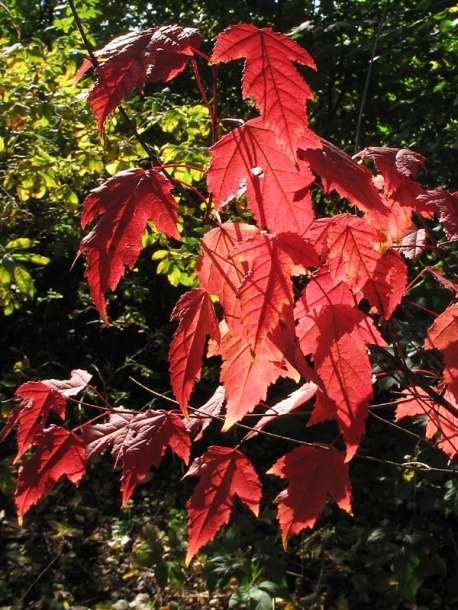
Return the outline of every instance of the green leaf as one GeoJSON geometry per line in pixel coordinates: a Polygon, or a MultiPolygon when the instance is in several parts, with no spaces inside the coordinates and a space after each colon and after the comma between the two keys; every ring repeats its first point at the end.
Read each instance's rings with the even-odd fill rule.
{"type": "Polygon", "coordinates": [[[18,261],[27,262],[38,265],[45,265],[49,264],[50,260],[49,258],[44,256],[32,253],[18,253],[13,255],[14,260],[18,261]]]}
{"type": "Polygon", "coordinates": [[[34,240],[27,238],[18,238],[13,240],[9,241],[5,247],[5,249],[9,251],[22,250],[28,249],[40,243],[36,240],[34,240]]]}
{"type": "Polygon", "coordinates": [[[14,280],[19,290],[26,296],[30,298],[33,298],[35,294],[35,287],[31,276],[27,269],[21,264],[16,264],[14,267],[13,274],[14,280]]]}

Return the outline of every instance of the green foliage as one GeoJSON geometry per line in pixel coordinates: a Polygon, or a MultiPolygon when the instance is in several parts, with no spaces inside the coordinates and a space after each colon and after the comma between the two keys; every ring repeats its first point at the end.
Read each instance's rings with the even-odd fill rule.
{"type": "Polygon", "coordinates": [[[5,315],[11,314],[15,309],[19,307],[23,301],[34,298],[35,294],[35,286],[31,275],[24,263],[39,265],[46,265],[51,261],[47,257],[28,251],[39,243],[37,240],[31,240],[27,238],[20,238],[9,241],[3,248],[0,243],[0,305],[5,315]]]}
{"type": "Polygon", "coordinates": [[[228,608],[246,608],[250,610],[264,610],[272,608],[275,599],[280,600],[291,600],[287,585],[285,566],[280,554],[278,546],[273,539],[254,536],[244,526],[244,520],[240,519],[238,524],[232,524],[217,541],[206,546],[205,552],[207,558],[203,572],[203,577],[210,592],[216,589],[221,589],[231,591],[228,608]],[[248,546],[251,541],[255,548],[248,546]]]}

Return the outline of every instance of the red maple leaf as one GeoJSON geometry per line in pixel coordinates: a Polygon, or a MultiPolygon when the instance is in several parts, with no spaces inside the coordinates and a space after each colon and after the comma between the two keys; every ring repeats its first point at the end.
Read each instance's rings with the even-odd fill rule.
{"type": "Polygon", "coordinates": [[[329,493],[340,508],[351,514],[351,485],[348,472],[348,465],[344,460],[344,455],[323,444],[323,448],[300,446],[282,457],[268,470],[268,474],[273,474],[289,480],[288,488],[277,496],[275,501],[278,505],[278,518],[281,529],[284,548],[291,535],[298,533],[307,527],[312,528],[325,505],[329,493]]]}
{"type": "Polygon", "coordinates": [[[260,118],[256,118],[231,131],[210,148],[212,158],[207,175],[208,188],[214,196],[215,207],[217,211],[225,204],[235,198],[242,184],[246,186],[248,207],[252,210],[259,228],[267,228],[276,233],[289,231],[304,235],[314,218],[308,186],[315,180],[306,163],[292,161],[278,143],[272,130],[264,125],[260,118]]]}
{"type": "Polygon", "coordinates": [[[221,369],[220,380],[225,389],[226,399],[226,418],[223,430],[227,430],[235,423],[240,420],[248,413],[252,412],[260,401],[265,400],[268,387],[272,384],[281,376],[287,373],[282,367],[284,362],[283,355],[270,339],[266,338],[254,353],[247,340],[238,334],[227,331],[223,336],[218,351],[213,355],[220,354],[224,360],[221,369]]]}
{"type": "Polygon", "coordinates": [[[295,158],[298,141],[304,133],[307,124],[306,101],[313,98],[311,90],[292,64],[293,61],[316,69],[315,63],[308,53],[296,43],[283,34],[276,33],[270,28],[259,28],[249,24],[240,24],[230,27],[218,35],[210,63],[225,62],[236,59],[247,58],[242,83],[242,93],[244,98],[253,98],[266,124],[274,130],[289,156],[295,158]]]}
{"type": "Polygon", "coordinates": [[[268,332],[278,325],[280,321],[285,321],[286,311],[288,307],[292,310],[293,304],[293,295],[291,279],[291,261],[287,255],[278,245],[276,238],[267,234],[262,234],[251,238],[240,244],[232,250],[232,254],[236,260],[245,261],[248,265],[248,270],[237,292],[237,296],[240,301],[241,319],[253,351],[256,352],[258,345],[266,336],[268,332]]]}
{"type": "Polygon", "coordinates": [[[172,313],[171,319],[178,321],[179,325],[170,344],[169,359],[172,387],[176,398],[183,412],[187,416],[187,406],[193,387],[195,379],[200,377],[205,342],[208,335],[218,342],[220,341],[220,334],[218,322],[210,296],[204,289],[195,289],[181,296],[172,313]]]}
{"type": "Polygon", "coordinates": [[[261,495],[261,487],[257,474],[247,457],[238,450],[227,447],[210,446],[204,455],[195,460],[185,476],[200,476],[200,481],[196,486],[193,494],[187,503],[189,540],[185,563],[188,564],[199,549],[212,539],[223,525],[228,523],[235,494],[257,517],[261,495]]]}
{"type": "Polygon", "coordinates": [[[444,227],[448,239],[454,241],[458,241],[458,191],[452,193],[439,189],[428,191],[417,198],[429,209],[435,213],[444,227]]]}
{"type": "Polygon", "coordinates": [[[368,344],[387,346],[370,318],[350,304],[351,293],[341,283],[329,290],[331,273],[321,272],[306,287],[295,309],[295,315],[298,320],[297,333],[304,354],[312,354],[316,371],[325,387],[317,390],[317,398],[309,425],[329,419],[335,419],[347,445],[347,460],[352,457],[359,445],[360,439],[364,431],[370,401],[373,395],[372,380],[372,369],[367,350],[368,344]]]}
{"type": "Polygon", "coordinates": [[[444,381],[448,386],[448,390],[454,395],[456,400],[458,400],[458,304],[454,303],[447,308],[443,313],[439,315],[428,330],[425,342],[425,349],[437,349],[443,352],[444,369],[443,374],[444,381]]]}
{"type": "Polygon", "coordinates": [[[207,232],[200,243],[202,253],[199,257],[196,264],[196,272],[202,287],[210,294],[218,297],[220,303],[223,308],[225,319],[230,329],[240,326],[240,303],[236,296],[240,285],[248,269],[247,265],[237,261],[232,257],[231,252],[236,244],[260,233],[259,229],[252,225],[237,223],[224,223],[207,232]]]}
{"type": "Polygon", "coordinates": [[[214,393],[206,403],[192,412],[185,424],[189,433],[194,433],[198,431],[198,433],[194,440],[196,441],[202,438],[204,432],[209,425],[213,422],[216,417],[220,416],[222,411],[225,398],[225,391],[223,386],[218,386],[214,393]]]}
{"type": "Polygon", "coordinates": [[[85,472],[86,464],[86,456],[82,439],[72,432],[57,426],[51,425],[34,438],[35,449],[32,457],[25,461],[18,471],[18,483],[15,495],[19,523],[22,524],[23,516],[41,497],[46,496],[50,493],[60,478],[65,475],[72,483],[78,484],[85,472]]]}
{"type": "Polygon", "coordinates": [[[249,238],[232,248],[231,255],[235,260],[247,263],[247,270],[235,296],[240,302],[241,321],[254,353],[267,334],[281,323],[285,326],[293,306],[293,294],[291,278],[292,271],[298,272],[319,264],[318,258],[312,246],[293,233],[283,233],[277,236],[264,233],[249,238]]]}
{"type": "Polygon", "coordinates": [[[372,159],[383,177],[384,181],[384,189],[387,194],[394,195],[402,187],[407,186],[412,187],[415,191],[419,185],[413,182],[411,178],[416,178],[420,169],[425,167],[425,158],[419,154],[409,149],[402,149],[386,147],[368,147],[358,154],[359,157],[372,159]]]}
{"type": "Polygon", "coordinates": [[[307,382],[293,392],[285,399],[277,403],[268,409],[257,423],[253,427],[252,431],[247,434],[243,440],[245,441],[252,438],[257,435],[259,430],[261,430],[269,423],[280,417],[290,414],[294,410],[315,396],[319,386],[312,382],[307,382]]]}
{"type": "Polygon", "coordinates": [[[425,229],[418,229],[413,225],[406,233],[399,245],[398,250],[404,257],[415,263],[420,259],[426,247],[426,233],[425,229]]]}
{"type": "Polygon", "coordinates": [[[368,220],[374,228],[386,234],[389,223],[390,210],[380,195],[372,180],[372,175],[369,169],[358,163],[346,153],[331,143],[321,138],[321,148],[305,148],[299,150],[299,158],[307,161],[313,172],[320,177],[323,188],[326,193],[336,190],[339,195],[346,198],[350,203],[355,205],[366,214],[368,220]]]}
{"type": "Polygon", "coordinates": [[[110,412],[108,422],[89,425],[83,428],[82,432],[87,458],[91,459],[96,455],[100,453],[110,446],[113,445],[113,454],[118,455],[121,451],[124,443],[129,433],[129,423],[135,415],[135,411],[119,408],[110,412]]]}
{"type": "Polygon", "coordinates": [[[85,201],[81,222],[83,228],[100,216],[96,225],[82,241],[77,256],[87,251],[88,265],[85,274],[96,306],[104,322],[108,325],[105,294],[108,289],[114,290],[125,271],[125,267],[132,269],[142,249],[142,238],[148,221],[153,221],[157,229],[176,239],[180,239],[177,227],[177,204],[171,194],[172,185],[160,174],[154,170],[145,170],[136,168],[123,171],[110,178],[100,187],[93,189],[85,201]]]}
{"type": "Polygon", "coordinates": [[[439,438],[437,445],[450,459],[454,458],[458,452],[458,402],[455,396],[448,389],[443,393],[443,397],[450,405],[456,409],[456,414],[452,413],[441,404],[434,401],[421,387],[413,387],[408,389],[409,393],[404,398],[399,401],[396,409],[396,422],[405,417],[414,417],[420,415],[426,415],[426,438],[430,439],[439,433],[439,438]]]}
{"type": "Polygon", "coordinates": [[[407,279],[407,271],[406,266],[401,257],[393,250],[383,251],[381,233],[375,229],[363,218],[355,217],[347,214],[343,214],[330,218],[320,219],[316,221],[311,233],[316,237],[315,248],[324,259],[329,259],[329,268],[335,280],[336,285],[340,281],[347,282],[359,301],[361,296],[365,296],[375,310],[386,318],[390,317],[403,296],[407,279]]]}
{"type": "Polygon", "coordinates": [[[29,448],[34,441],[35,437],[41,434],[51,410],[57,413],[61,419],[65,419],[65,409],[66,403],[65,399],[59,392],[52,390],[42,382],[28,382],[23,384],[16,390],[15,395],[21,398],[21,402],[16,405],[10,413],[5,427],[0,438],[6,437],[17,423],[19,427],[17,433],[18,451],[14,461],[16,462],[29,448]]]}
{"type": "MultiPolygon", "coordinates": [[[[310,321],[314,320],[319,332],[318,343],[313,355],[316,371],[322,380],[326,391],[319,390],[313,413],[309,423],[311,425],[327,419],[332,412],[347,445],[347,459],[351,458],[359,446],[361,437],[365,430],[365,421],[367,417],[370,401],[373,397],[372,370],[367,348],[368,344],[386,345],[370,319],[358,310],[347,306],[334,305],[323,309],[310,317],[310,321]]],[[[304,339],[301,343],[303,351],[308,353],[304,339]]]]}
{"type": "Polygon", "coordinates": [[[122,506],[126,505],[135,488],[144,478],[152,466],[158,467],[168,446],[187,463],[190,455],[190,438],[181,417],[174,413],[161,410],[150,410],[138,413],[130,412],[119,409],[111,415],[107,423],[88,426],[84,433],[84,441],[87,448],[88,455],[92,456],[111,445],[111,453],[116,462],[121,461],[123,465],[123,472],[121,480],[122,506]]]}
{"type": "Polygon", "coordinates": [[[390,210],[390,216],[385,232],[392,242],[402,239],[411,225],[412,219],[412,212],[421,213],[427,212],[427,208],[421,200],[421,195],[425,192],[423,188],[415,179],[420,168],[424,167],[425,158],[409,149],[401,149],[385,147],[368,147],[357,155],[364,159],[369,158],[374,162],[380,174],[374,177],[373,181],[390,210]]]}
{"type": "MultiPolygon", "coordinates": [[[[175,25],[169,25],[130,33],[116,38],[94,54],[103,61],[95,69],[97,80],[88,98],[93,112],[97,119],[99,131],[103,131],[103,124],[106,118],[135,87],[141,87],[145,82],[170,81],[185,68],[188,58],[193,55],[193,49],[199,47],[202,37],[196,28],[187,28],[175,25]]],[[[77,79],[92,65],[91,59],[86,59],[79,70],[77,79]]]]}
{"type": "Polygon", "coordinates": [[[0,435],[0,439],[5,438],[18,423],[17,439],[18,443],[18,451],[14,463],[25,453],[34,441],[35,437],[41,434],[45,426],[50,413],[55,412],[61,419],[65,418],[66,397],[75,395],[85,388],[91,377],[86,371],[74,370],[69,380],[45,380],[37,382],[28,382],[20,386],[15,393],[21,400],[10,413],[4,429],[0,435]]]}
{"type": "Polygon", "coordinates": [[[454,344],[458,342],[458,304],[456,303],[451,305],[441,314],[437,317],[427,332],[427,337],[425,341],[425,349],[436,349],[444,351],[454,344]]]}
{"type": "Polygon", "coordinates": [[[63,396],[67,397],[74,396],[85,389],[92,377],[87,371],[79,369],[71,371],[70,379],[66,380],[60,380],[54,379],[42,380],[42,382],[51,389],[59,392],[63,396]]]}

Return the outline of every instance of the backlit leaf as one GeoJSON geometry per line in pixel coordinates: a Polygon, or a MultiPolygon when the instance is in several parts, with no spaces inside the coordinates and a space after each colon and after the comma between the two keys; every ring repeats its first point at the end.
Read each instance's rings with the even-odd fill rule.
{"type": "Polygon", "coordinates": [[[199,476],[200,480],[187,504],[189,519],[188,527],[189,535],[189,540],[186,558],[187,565],[199,549],[212,539],[223,525],[228,523],[235,494],[257,517],[261,495],[261,487],[257,474],[247,457],[238,450],[227,447],[211,446],[203,455],[195,460],[185,476],[199,476]]]}
{"type": "Polygon", "coordinates": [[[267,125],[273,129],[290,157],[295,158],[298,141],[304,133],[307,122],[305,105],[307,100],[313,98],[312,91],[292,64],[293,61],[316,69],[314,61],[306,51],[286,36],[275,32],[269,28],[259,28],[249,24],[240,24],[230,27],[218,35],[211,59],[212,63],[226,62],[234,59],[247,58],[242,83],[242,93],[244,98],[252,97],[260,111],[263,119],[267,125]]]}
{"type": "MultiPolygon", "coordinates": [[[[97,80],[89,96],[89,100],[93,112],[97,119],[99,131],[102,131],[105,119],[135,87],[142,87],[144,83],[161,81],[166,82],[172,79],[185,68],[188,58],[193,55],[193,48],[197,48],[200,44],[202,37],[196,28],[185,28],[174,24],[130,33],[116,38],[94,54],[102,61],[95,70],[97,80]]],[[[78,73],[78,79],[92,65],[90,59],[86,59],[78,73]]]]}
{"type": "Polygon", "coordinates": [[[112,446],[111,453],[116,462],[122,462],[123,470],[121,481],[122,503],[126,505],[135,488],[144,478],[152,466],[158,467],[168,446],[187,463],[189,459],[190,449],[190,440],[182,419],[174,413],[160,410],[156,411],[151,409],[144,412],[132,412],[119,409],[110,415],[108,423],[91,425],[84,432],[84,441],[88,455],[92,457],[109,446],[112,446]]]}
{"type": "Polygon", "coordinates": [[[314,218],[310,195],[308,188],[314,179],[306,163],[300,162],[295,164],[287,155],[278,143],[272,130],[264,125],[260,118],[256,118],[231,131],[210,148],[212,158],[207,177],[209,189],[214,195],[216,209],[219,210],[225,204],[235,198],[242,184],[246,186],[248,206],[253,212],[258,225],[261,229],[267,228],[276,233],[291,231],[303,236],[314,218]]]}
{"type": "Polygon", "coordinates": [[[177,229],[177,205],[171,194],[171,184],[160,174],[154,170],[136,169],[124,170],[108,180],[102,185],[92,191],[85,201],[81,222],[83,228],[100,216],[94,228],[83,238],[78,253],[87,252],[88,265],[85,274],[88,280],[95,304],[104,322],[108,325],[105,294],[108,289],[114,290],[125,271],[125,266],[132,270],[142,249],[142,238],[148,221],[153,221],[157,229],[176,239],[181,239],[177,229]]]}
{"type": "Polygon", "coordinates": [[[23,463],[18,472],[18,483],[15,498],[19,522],[22,523],[23,516],[41,497],[46,496],[50,493],[60,478],[65,475],[72,483],[78,484],[85,472],[86,464],[86,456],[82,439],[72,432],[60,427],[52,425],[44,430],[34,441],[36,446],[33,455],[23,463]]]}
{"type": "Polygon", "coordinates": [[[171,377],[171,383],[176,397],[184,414],[187,415],[187,407],[195,379],[200,377],[204,348],[207,335],[211,336],[215,341],[220,342],[220,333],[218,323],[212,302],[208,293],[204,290],[199,288],[184,294],[179,300],[170,319],[178,321],[179,325],[170,344],[169,358],[171,377]]]}
{"type": "Polygon", "coordinates": [[[289,480],[288,488],[279,494],[275,501],[278,505],[278,518],[281,529],[284,548],[291,536],[298,533],[307,527],[312,528],[324,508],[328,493],[340,508],[351,514],[351,485],[348,472],[348,466],[344,461],[344,455],[323,444],[323,448],[300,446],[282,457],[267,472],[289,480]]]}

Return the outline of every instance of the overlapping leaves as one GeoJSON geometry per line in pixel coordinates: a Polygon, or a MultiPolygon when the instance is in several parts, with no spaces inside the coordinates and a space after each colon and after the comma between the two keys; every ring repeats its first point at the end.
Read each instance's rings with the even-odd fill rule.
{"type": "MultiPolygon", "coordinates": [[[[425,230],[411,224],[416,217],[431,218],[434,212],[443,224],[447,240],[457,239],[456,193],[424,190],[416,179],[425,159],[406,149],[370,147],[354,158],[317,136],[308,126],[306,103],[313,95],[292,62],[315,68],[309,54],[284,35],[240,23],[219,35],[210,61],[214,64],[245,58],[242,97],[252,97],[260,114],[226,134],[210,147],[211,162],[206,174],[209,199],[205,219],[214,223],[201,239],[196,271],[200,286],[180,296],[171,318],[178,324],[170,345],[169,358],[172,389],[187,423],[177,411],[110,409],[102,421],[84,423],[79,429],[69,430],[48,422],[49,417],[64,419],[67,401],[87,386],[89,375],[77,371],[67,383],[54,380],[26,383],[15,393],[22,401],[12,410],[2,436],[18,425],[18,460],[33,448],[21,467],[16,498],[20,517],[43,495],[47,495],[63,474],[77,484],[84,473],[86,461],[107,448],[122,467],[121,495],[124,505],[152,466],[157,467],[168,448],[188,463],[192,433],[201,439],[210,422],[217,420],[225,431],[253,413],[260,416],[243,441],[257,438],[280,418],[301,411],[298,438],[305,427],[333,419],[339,431],[335,443],[302,444],[278,459],[267,472],[289,481],[276,500],[283,540],[315,524],[329,494],[341,509],[351,513],[351,489],[347,463],[358,451],[374,391],[370,347],[387,348],[382,324],[393,319],[407,289],[407,266],[400,253],[418,261],[427,240],[425,230]],[[200,409],[191,408],[193,387],[201,374],[206,347],[208,356],[221,358],[219,385],[213,397],[200,409]],[[288,398],[272,406],[266,404],[269,388],[283,377],[299,385],[288,398]],[[333,199],[335,190],[346,211],[329,216],[312,195],[316,188],[333,199]],[[233,218],[245,205],[254,222],[233,218]]],[[[81,224],[95,223],[78,250],[87,254],[86,276],[98,311],[107,324],[106,291],[115,289],[126,268],[132,269],[142,249],[142,236],[149,221],[170,238],[180,240],[182,233],[172,183],[161,167],[123,171],[90,193],[85,202],[81,224]]],[[[95,54],[102,61],[96,69],[97,81],[89,99],[101,130],[106,118],[135,87],[151,81],[168,81],[179,73],[202,40],[195,29],[168,26],[120,37],[95,54]]],[[[201,477],[187,506],[190,518],[187,561],[228,522],[235,496],[257,516],[261,497],[261,484],[252,464],[240,448],[212,446],[194,461],[186,476],[201,477]]],[[[423,347],[440,351],[444,363],[437,389],[410,388],[410,395],[398,406],[397,417],[427,415],[427,438],[439,437],[438,445],[452,459],[457,451],[458,347],[458,314],[453,303],[431,325],[423,347]]]]}

